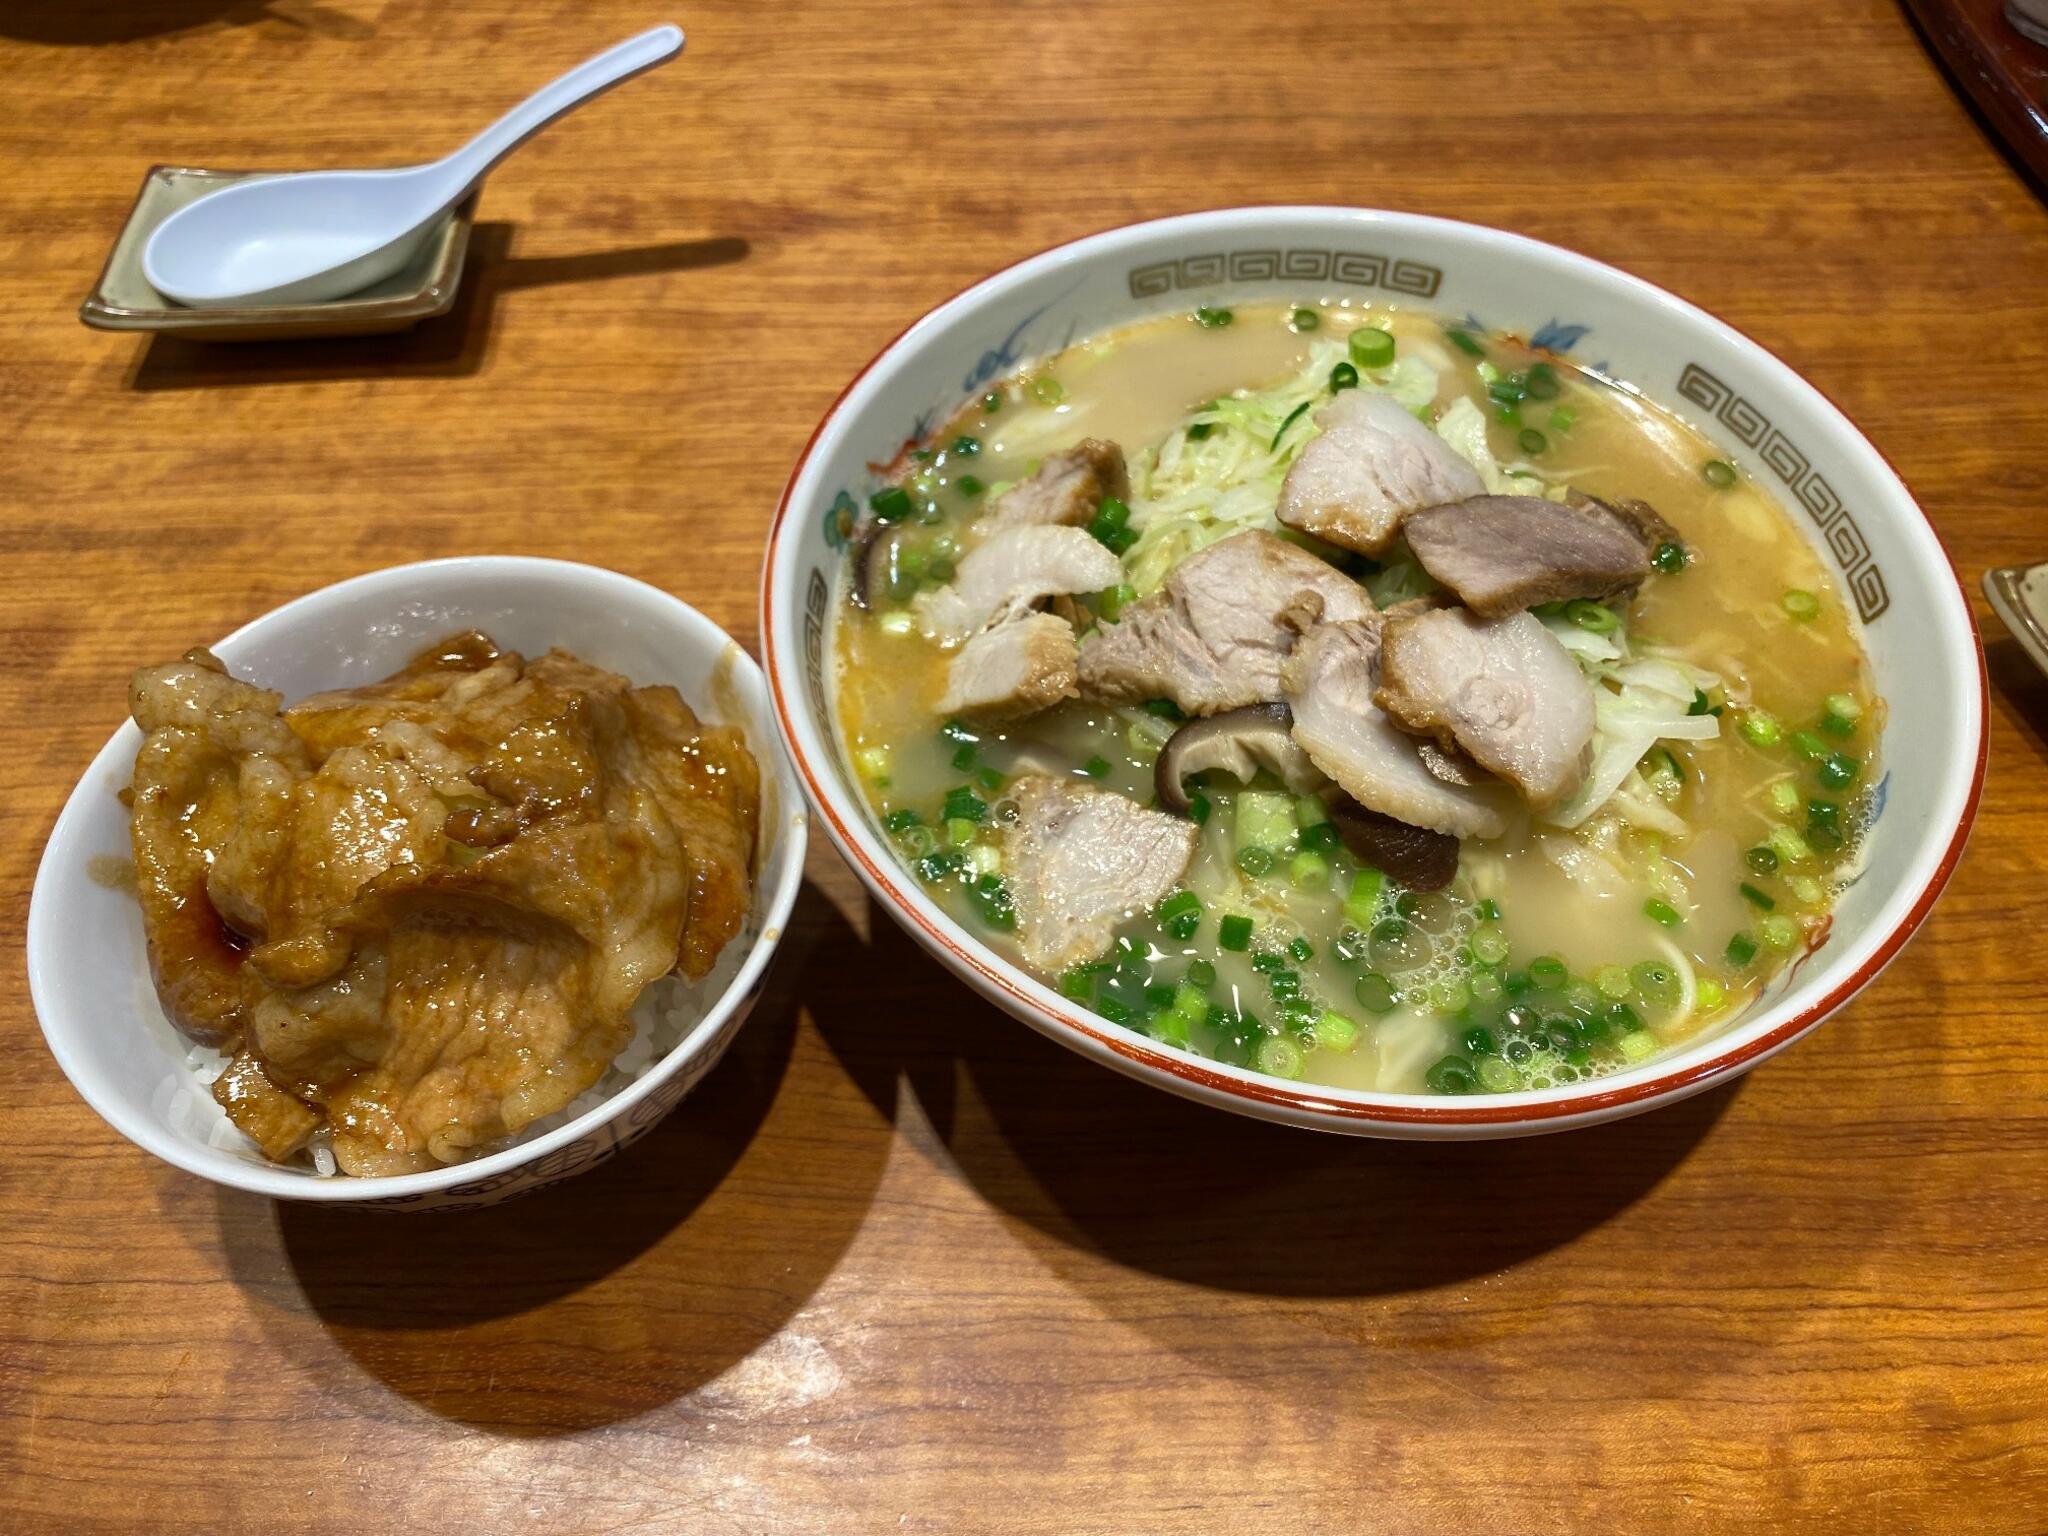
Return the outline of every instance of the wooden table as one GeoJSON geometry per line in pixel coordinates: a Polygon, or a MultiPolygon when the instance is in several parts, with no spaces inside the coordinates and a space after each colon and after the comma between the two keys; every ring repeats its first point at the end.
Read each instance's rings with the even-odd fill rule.
{"type": "Polygon", "coordinates": [[[1900,464],[1974,588],[1985,566],[2048,555],[2048,218],[1884,0],[1531,5],[1118,3],[691,5],[688,58],[541,137],[495,176],[459,311],[409,337],[233,351],[88,333],[72,316],[147,164],[369,164],[443,146],[570,61],[659,18],[640,5],[384,0],[12,0],[0,10],[0,626],[0,821],[6,981],[0,1000],[0,1520],[6,1532],[467,1531],[1561,1532],[1703,1530],[2037,1533],[2048,1527],[2048,924],[2048,686],[1994,633],[1992,770],[1974,848],[1929,928],[1882,980],[1815,1038],[1736,1085],[1646,1119],[1545,1141],[1439,1148],[1320,1139],[1185,1106],[1061,1052],[943,978],[820,849],[770,999],[701,1093],[631,1154],[570,1186],[468,1218],[357,1217],[223,1193],[153,1163],[84,1108],[43,1050],[22,984],[23,921],[34,864],[63,796],[122,712],[125,677],[309,588],[380,565],[464,551],[531,552],[597,561],[668,586],[751,638],[762,531],[792,458],[844,379],[911,317],[992,267],[1066,237],[1141,217],[1242,201],[1371,202],[1478,219],[1580,248],[1684,292],[1748,330],[1841,401],[1900,464]]]}

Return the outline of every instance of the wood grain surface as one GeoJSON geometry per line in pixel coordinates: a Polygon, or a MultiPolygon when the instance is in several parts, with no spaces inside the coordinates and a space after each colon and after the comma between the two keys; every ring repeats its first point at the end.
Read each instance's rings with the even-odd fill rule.
{"type": "Polygon", "coordinates": [[[76,1098],[43,1048],[23,984],[23,921],[36,860],[63,797],[122,713],[126,675],[335,578],[428,555],[516,551],[597,561],[669,587],[751,641],[761,536],[790,463],[843,381],[904,324],[982,273],[1051,242],[1133,219],[1242,201],[1349,201],[1463,216],[1563,243],[1675,288],[1746,329],[1835,397],[1894,459],[1942,531],[1973,594],[1984,567],[2048,555],[2048,217],[1886,0],[1557,0],[1541,5],[1392,0],[693,4],[687,58],[550,130],[493,177],[459,309],[410,336],[235,351],[87,332],[74,317],[146,165],[385,164],[443,149],[569,62],[664,17],[609,0],[7,0],[0,14],[0,941],[0,1531],[23,1532],[675,1531],[2012,1533],[2048,1531],[2048,924],[2048,687],[1993,625],[1991,775],[1973,847],[1934,920],[1881,981],[1813,1038],[1734,1086],[1637,1121],[1533,1142],[1438,1148],[1319,1139],[1180,1104],[1045,1043],[941,975],[820,849],[772,990],[727,1061],[655,1135],[590,1177],[481,1215],[407,1220],[274,1205],[179,1176],[119,1139],[76,1098]]]}

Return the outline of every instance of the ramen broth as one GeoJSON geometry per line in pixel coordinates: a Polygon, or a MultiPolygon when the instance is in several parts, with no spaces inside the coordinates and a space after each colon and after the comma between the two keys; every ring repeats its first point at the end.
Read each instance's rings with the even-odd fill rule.
{"type": "MultiPolygon", "coordinates": [[[[1631,656],[1667,658],[1714,678],[1687,710],[1719,721],[1713,740],[1658,740],[1612,802],[1570,830],[1523,810],[1497,839],[1464,841],[1456,880],[1440,893],[1406,893],[1318,832],[1312,802],[1280,845],[1246,853],[1237,799],[1254,792],[1269,823],[1275,785],[1210,774],[1197,781],[1198,850],[1175,898],[1126,917],[1111,955],[1044,980],[1109,1020],[1202,1055],[1314,1082],[1392,1092],[1481,1092],[1552,1086],[1626,1068],[1728,1024],[1801,952],[1821,942],[1869,813],[1882,713],[1843,593],[1779,504],[1696,432],[1636,393],[1506,337],[1469,331],[1423,312],[1332,305],[1250,305],[1163,317],[1101,334],[995,384],[900,461],[862,524],[891,520],[896,542],[882,602],[837,604],[835,692],[849,757],[879,819],[924,887],[974,933],[1019,961],[1002,861],[1005,791],[1021,772],[1047,772],[1155,804],[1154,763],[1175,711],[1070,700],[998,730],[938,716],[952,651],[925,638],[906,604],[950,579],[981,509],[1050,453],[1091,437],[1121,444],[1133,477],[1126,579],[1155,588],[1170,550],[1148,546],[1148,479],[1167,449],[1214,451],[1243,433],[1240,458],[1267,453],[1260,392],[1350,368],[1436,424],[1482,412],[1484,448],[1523,495],[1564,488],[1648,502],[1680,533],[1634,598],[1610,604],[1631,656]],[[1350,362],[1383,353],[1348,345],[1358,327],[1391,335],[1399,361],[1383,369],[1350,362]]],[[[1416,571],[1314,545],[1385,600],[1429,587],[1416,571]]],[[[1082,599],[1081,624],[1104,621],[1139,594],[1130,587],[1082,599]]]]}

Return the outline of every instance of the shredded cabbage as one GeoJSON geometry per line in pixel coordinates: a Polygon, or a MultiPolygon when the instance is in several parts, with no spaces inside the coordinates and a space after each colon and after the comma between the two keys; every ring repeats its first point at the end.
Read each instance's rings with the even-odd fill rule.
{"type": "Polygon", "coordinates": [[[1534,495],[1561,501],[1567,493],[1565,485],[1549,486],[1531,466],[1519,463],[1504,465],[1494,455],[1488,440],[1485,415],[1469,397],[1460,396],[1448,406],[1434,428],[1440,438],[1477,470],[1489,493],[1497,495],[1534,495]]]}
{"type": "MultiPolygon", "coordinates": [[[[1595,694],[1595,724],[1592,765],[1579,791],[1543,813],[1543,820],[1568,829],[1580,826],[1613,799],[1647,752],[1660,740],[1711,740],[1719,736],[1720,720],[1711,714],[1692,714],[1696,692],[1719,685],[1716,675],[1668,657],[1591,661],[1583,649],[1574,656],[1589,675],[1595,694]]],[[[1646,793],[1630,795],[1630,819],[1668,831],[1675,817],[1646,810],[1645,803],[1655,798],[1646,793]]]]}
{"type": "MultiPolygon", "coordinates": [[[[1140,535],[1123,557],[1127,581],[1140,597],[1154,592],[1178,561],[1230,535],[1256,527],[1279,532],[1275,511],[1285,474],[1302,447],[1317,434],[1313,416],[1329,399],[1329,373],[1349,356],[1345,340],[1325,338],[1311,345],[1305,365],[1289,379],[1263,390],[1241,390],[1193,413],[1156,446],[1141,453],[1131,467],[1130,524],[1140,535]],[[1189,427],[1206,428],[1206,435],[1191,439],[1189,427]]],[[[1422,413],[1434,402],[1439,386],[1439,370],[1422,357],[1404,354],[1386,368],[1361,370],[1358,388],[1390,396],[1408,409],[1422,413]]]]}

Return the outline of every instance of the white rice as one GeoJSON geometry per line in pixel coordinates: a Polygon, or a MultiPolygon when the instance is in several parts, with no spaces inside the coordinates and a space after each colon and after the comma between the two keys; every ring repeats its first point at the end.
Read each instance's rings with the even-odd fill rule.
{"type": "MultiPolygon", "coordinates": [[[[709,974],[695,983],[670,975],[644,989],[631,1012],[636,1031],[597,1083],[558,1113],[532,1123],[493,1152],[537,1138],[593,1110],[652,1069],[683,1043],[732,983],[755,939],[749,930],[728,943],[709,974]]],[[[236,1127],[212,1097],[209,1088],[229,1064],[229,1057],[210,1047],[190,1043],[183,1056],[189,1074],[175,1086],[164,1114],[171,1128],[209,1147],[228,1151],[258,1163],[266,1161],[254,1142],[236,1127]]],[[[316,1177],[333,1177],[339,1171],[324,1127],[309,1144],[307,1160],[288,1165],[316,1177]]]]}

